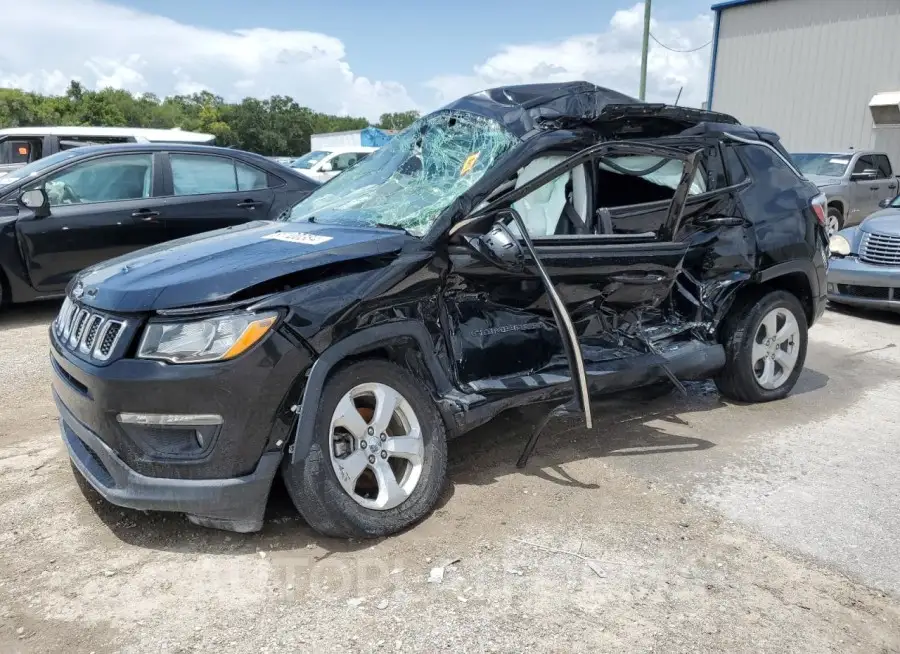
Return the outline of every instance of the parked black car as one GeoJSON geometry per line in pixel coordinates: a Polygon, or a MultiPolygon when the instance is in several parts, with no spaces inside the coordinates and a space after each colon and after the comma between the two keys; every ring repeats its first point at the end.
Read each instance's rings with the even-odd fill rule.
{"type": "Polygon", "coordinates": [[[90,146],[59,152],[0,177],[0,302],[23,302],[62,295],[72,276],[85,267],[156,243],[257,219],[273,219],[286,211],[320,184],[256,154],[210,146],[144,143],[90,146]]]}
{"type": "MultiPolygon", "coordinates": [[[[196,523],[241,531],[259,530],[269,489],[279,468],[297,508],[313,528],[332,536],[371,537],[393,533],[428,515],[442,491],[446,475],[446,441],[512,407],[546,401],[549,415],[582,414],[588,427],[604,421],[590,411],[594,395],[651,384],[714,377],[723,395],[750,403],[782,398],[792,389],[804,365],[808,328],[825,309],[825,198],[794,169],[774,133],[739,125],[731,116],[645,103],[587,83],[504,87],[463,98],[417,121],[377,152],[322,187],[293,209],[289,222],[257,222],[180,241],[96,266],[78,275],[50,332],[54,390],[63,438],[77,470],[108,500],[121,506],[184,512],[196,523]]],[[[540,427],[519,461],[524,466],[540,427]]]]}

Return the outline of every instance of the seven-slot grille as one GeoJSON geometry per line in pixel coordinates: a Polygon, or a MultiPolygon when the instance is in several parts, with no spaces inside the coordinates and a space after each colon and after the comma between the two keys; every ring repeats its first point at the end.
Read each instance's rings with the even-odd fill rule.
{"type": "Polygon", "coordinates": [[[860,259],[865,262],[874,264],[889,265],[900,265],[900,235],[894,235],[875,233],[864,233],[860,245],[860,259]]]}
{"type": "Polygon", "coordinates": [[[108,360],[124,330],[124,321],[113,319],[80,306],[73,302],[67,296],[54,323],[54,329],[60,341],[70,349],[102,362],[108,360]]]}

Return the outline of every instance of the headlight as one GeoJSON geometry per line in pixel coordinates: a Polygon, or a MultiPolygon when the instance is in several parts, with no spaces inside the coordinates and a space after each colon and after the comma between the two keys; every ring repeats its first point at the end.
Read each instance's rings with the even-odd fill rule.
{"type": "Polygon", "coordinates": [[[248,313],[218,316],[191,322],[171,322],[150,323],[145,330],[138,351],[138,358],[165,360],[174,363],[196,363],[228,360],[245,352],[268,333],[278,318],[278,313],[255,314],[248,313]]]}
{"type": "Polygon", "coordinates": [[[832,255],[844,257],[851,253],[851,246],[849,241],[844,236],[838,235],[833,235],[830,239],[829,244],[829,248],[832,255]]]}

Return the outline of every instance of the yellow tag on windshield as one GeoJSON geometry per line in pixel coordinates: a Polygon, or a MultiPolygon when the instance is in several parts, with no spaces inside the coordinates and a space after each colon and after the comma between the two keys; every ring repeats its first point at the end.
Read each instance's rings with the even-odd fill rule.
{"type": "Polygon", "coordinates": [[[480,152],[475,153],[471,154],[465,159],[460,171],[460,176],[464,175],[471,171],[480,156],[480,152]]]}

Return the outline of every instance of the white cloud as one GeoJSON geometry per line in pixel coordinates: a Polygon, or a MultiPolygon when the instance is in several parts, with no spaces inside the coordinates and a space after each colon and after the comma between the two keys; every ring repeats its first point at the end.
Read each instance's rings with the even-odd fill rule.
{"type": "MultiPolygon", "coordinates": [[[[574,36],[557,42],[507,45],[467,74],[440,75],[425,82],[427,101],[417,103],[402,84],[388,80],[374,80],[354,74],[341,40],[322,33],[255,28],[230,32],[198,27],[99,0],[31,0],[27,2],[4,2],[3,17],[9,25],[28,25],[40,16],[41,39],[24,30],[7,30],[0,53],[0,85],[54,94],[63,94],[72,78],[91,88],[111,87],[163,96],[209,90],[233,101],[248,96],[290,95],[300,103],[316,110],[377,118],[382,112],[418,109],[426,111],[465,94],[493,86],[534,82],[586,80],[637,96],[643,14],[642,3],[616,12],[603,32],[574,36]]],[[[648,79],[648,100],[672,101],[683,84],[682,104],[698,106],[705,96],[710,49],[688,54],[672,53],[651,42],[648,79]]],[[[706,43],[712,36],[712,18],[701,14],[690,21],[652,22],[652,32],[663,42],[677,49],[690,49],[706,43]]]]}
{"type": "Polygon", "coordinates": [[[190,93],[207,89],[234,101],[248,94],[265,97],[274,94],[290,95],[301,104],[323,111],[362,115],[375,120],[382,112],[404,110],[418,107],[402,85],[391,81],[374,81],[354,74],[346,58],[342,41],[320,33],[256,28],[228,32],[191,26],[162,17],[95,0],[34,0],[4,3],[3,18],[10,25],[39,24],[42,37],[36,40],[31,30],[7,29],[0,52],[0,85],[58,94],[64,92],[72,78],[92,88],[114,87],[134,92],[151,91],[161,96],[177,93],[190,93]]]}
{"type": "MultiPolygon", "coordinates": [[[[574,36],[558,42],[506,46],[478,66],[468,75],[444,75],[433,78],[427,83],[442,104],[460,96],[486,88],[510,84],[587,80],[634,96],[638,94],[643,24],[643,2],[617,12],[610,19],[609,28],[600,33],[574,36]]],[[[693,53],[677,53],[667,50],[651,41],[648,62],[647,97],[649,101],[674,102],[680,87],[685,87],[679,104],[697,106],[705,99],[710,51],[709,46],[693,53]]],[[[674,49],[687,50],[701,46],[712,38],[712,18],[705,13],[690,20],[673,22],[651,21],[651,32],[663,43],[674,49]]]]}

